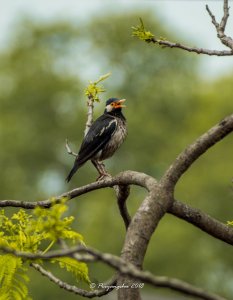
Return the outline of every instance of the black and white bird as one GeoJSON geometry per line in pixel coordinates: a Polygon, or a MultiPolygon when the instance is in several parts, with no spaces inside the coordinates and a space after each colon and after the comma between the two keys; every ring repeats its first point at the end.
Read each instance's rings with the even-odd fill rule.
{"type": "Polygon", "coordinates": [[[74,163],[74,165],[66,179],[68,183],[75,173],[83,164],[90,159],[97,169],[101,177],[107,175],[103,163],[104,160],[112,156],[115,152],[121,145],[125,139],[127,134],[126,120],[121,110],[124,106],[125,99],[111,98],[106,101],[106,106],[103,114],[99,118],[95,120],[91,126],[82,143],[79,151],[74,163]]]}

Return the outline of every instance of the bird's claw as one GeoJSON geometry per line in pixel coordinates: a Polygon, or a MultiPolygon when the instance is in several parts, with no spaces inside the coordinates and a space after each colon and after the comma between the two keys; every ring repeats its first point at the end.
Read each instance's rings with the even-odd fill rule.
{"type": "Polygon", "coordinates": [[[101,181],[105,179],[113,177],[108,173],[107,172],[105,173],[101,173],[96,180],[97,181],[101,181]]]}

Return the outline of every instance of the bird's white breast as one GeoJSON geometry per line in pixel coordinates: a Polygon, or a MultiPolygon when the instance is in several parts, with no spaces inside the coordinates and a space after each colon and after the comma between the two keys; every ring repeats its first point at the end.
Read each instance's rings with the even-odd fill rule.
{"type": "Polygon", "coordinates": [[[118,118],[116,119],[117,123],[116,129],[110,139],[110,140],[104,148],[100,154],[99,152],[99,158],[100,160],[104,160],[112,156],[114,153],[121,145],[124,141],[127,135],[127,131],[125,121],[122,120],[118,118]]]}

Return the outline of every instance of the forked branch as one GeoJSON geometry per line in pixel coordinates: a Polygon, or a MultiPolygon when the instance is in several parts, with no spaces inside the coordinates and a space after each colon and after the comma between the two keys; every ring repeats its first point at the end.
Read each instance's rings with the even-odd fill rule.
{"type": "Polygon", "coordinates": [[[221,42],[231,50],[216,50],[206,49],[198,47],[192,47],[176,42],[172,42],[163,38],[157,38],[150,32],[145,29],[143,24],[141,20],[141,25],[137,26],[138,27],[133,27],[133,36],[137,36],[138,38],[147,42],[156,44],[162,46],[162,47],[175,48],[199,54],[203,54],[211,56],[233,56],[233,39],[225,34],[225,30],[229,14],[228,0],[224,0],[223,9],[223,16],[220,23],[217,22],[215,16],[206,4],[206,9],[211,18],[212,22],[216,29],[217,35],[221,42]]]}

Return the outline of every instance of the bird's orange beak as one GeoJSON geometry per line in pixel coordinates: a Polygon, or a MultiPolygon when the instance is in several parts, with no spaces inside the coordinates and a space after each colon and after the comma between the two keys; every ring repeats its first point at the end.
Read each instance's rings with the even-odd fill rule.
{"type": "Polygon", "coordinates": [[[121,99],[121,100],[114,102],[114,108],[121,108],[126,107],[123,103],[127,100],[125,99],[121,99]]]}

